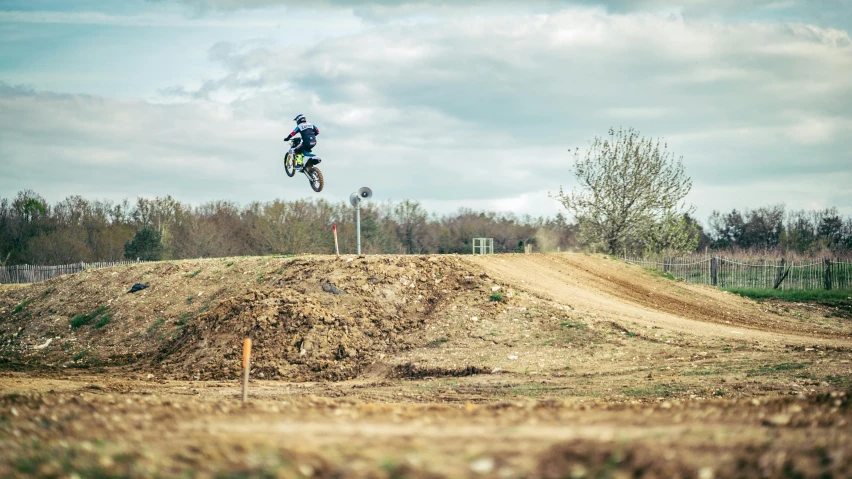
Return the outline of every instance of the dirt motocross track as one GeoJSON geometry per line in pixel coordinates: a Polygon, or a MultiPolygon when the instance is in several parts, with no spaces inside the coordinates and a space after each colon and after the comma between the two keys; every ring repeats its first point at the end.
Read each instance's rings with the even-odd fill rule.
{"type": "Polygon", "coordinates": [[[846,315],[802,305],[754,302],[713,288],[684,284],[604,256],[550,255],[229,258],[141,264],[88,271],[29,286],[0,289],[0,476],[93,477],[664,477],[852,477],[852,375],[852,324],[846,315]],[[250,402],[239,403],[242,338],[254,339],[250,402]],[[146,283],[149,288],[128,294],[133,283],[146,283]]]}

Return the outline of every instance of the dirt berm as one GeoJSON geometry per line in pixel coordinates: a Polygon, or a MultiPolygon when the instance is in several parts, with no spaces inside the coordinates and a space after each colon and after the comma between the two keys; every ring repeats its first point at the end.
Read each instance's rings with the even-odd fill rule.
{"type": "Polygon", "coordinates": [[[278,283],[283,287],[264,290],[253,290],[225,301],[188,324],[161,356],[163,368],[177,376],[189,379],[217,379],[238,377],[242,355],[240,337],[250,337],[253,341],[253,371],[259,378],[282,378],[292,381],[349,379],[356,376],[379,356],[401,351],[418,344],[421,338],[415,334],[439,308],[464,296],[487,303],[488,298],[482,284],[487,275],[466,267],[457,258],[433,256],[310,261],[294,260],[278,283]]]}
{"type": "Polygon", "coordinates": [[[163,370],[170,377],[194,379],[238,378],[243,336],[254,339],[253,373],[262,378],[285,378],[292,381],[349,379],[379,358],[424,342],[418,332],[444,305],[476,303],[489,308],[492,283],[482,269],[455,256],[376,256],[368,257],[231,258],[142,264],[80,273],[25,287],[0,291],[0,357],[7,367],[22,369],[33,368],[92,367],[131,365],[135,368],[163,370]],[[133,283],[146,283],[148,288],[137,293],[127,293],[133,283]]]}

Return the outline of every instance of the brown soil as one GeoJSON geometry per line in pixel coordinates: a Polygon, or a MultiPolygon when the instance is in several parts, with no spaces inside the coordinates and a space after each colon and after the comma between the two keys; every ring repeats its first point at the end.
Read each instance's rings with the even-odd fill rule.
{"type": "Polygon", "coordinates": [[[423,328],[429,317],[446,302],[457,296],[481,296],[474,280],[455,258],[396,258],[380,257],[350,261],[336,260],[290,261],[278,282],[280,287],[263,291],[252,290],[245,294],[219,303],[212,311],[201,315],[185,327],[173,345],[164,350],[162,365],[180,377],[199,379],[223,379],[238,376],[242,354],[237,338],[251,337],[254,344],[254,370],[259,378],[285,379],[292,381],[353,379],[366,367],[374,363],[378,355],[385,355],[411,348],[420,339],[413,333],[423,328]]]}
{"type": "MultiPolygon", "coordinates": [[[[736,338],[753,338],[757,340],[835,344],[837,339],[848,345],[852,335],[847,322],[832,320],[822,322],[804,321],[792,314],[771,314],[754,301],[710,287],[673,281],[635,266],[603,256],[573,255],[523,255],[509,256],[495,260],[491,258],[473,258],[474,262],[484,266],[499,279],[523,284],[525,290],[559,301],[568,301],[602,317],[622,318],[640,324],[659,326],[695,334],[736,338]]],[[[807,305],[799,305],[798,310],[807,305]]]]}
{"type": "Polygon", "coordinates": [[[0,288],[0,451],[0,476],[105,476],[424,477],[852,477],[852,410],[852,323],[829,308],[771,302],[758,303],[709,288],[669,280],[604,256],[554,255],[231,258],[132,265],[81,273],[22,288],[0,288]],[[239,404],[242,338],[254,339],[249,403],[239,404]],[[126,293],[138,281],[150,286],[139,293],[126,293]]]}

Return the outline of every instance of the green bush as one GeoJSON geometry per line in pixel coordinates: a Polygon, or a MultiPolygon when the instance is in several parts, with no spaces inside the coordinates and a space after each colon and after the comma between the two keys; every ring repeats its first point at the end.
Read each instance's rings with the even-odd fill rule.
{"type": "MultiPolygon", "coordinates": [[[[79,314],[70,319],[70,324],[73,330],[78,328],[91,323],[94,320],[101,316],[109,308],[106,306],[100,306],[95,310],[87,314],[79,314]]],[[[107,324],[109,320],[107,317],[107,324]]],[[[110,318],[113,315],[109,315],[110,318]]]]}
{"type": "Polygon", "coordinates": [[[23,310],[26,306],[32,303],[33,299],[26,299],[15,307],[12,312],[12,314],[16,314],[23,310]]]}
{"type": "Polygon", "coordinates": [[[113,314],[109,313],[108,314],[104,314],[100,319],[93,327],[94,329],[98,329],[102,328],[108,324],[109,324],[111,319],[113,316],[113,314]]]}

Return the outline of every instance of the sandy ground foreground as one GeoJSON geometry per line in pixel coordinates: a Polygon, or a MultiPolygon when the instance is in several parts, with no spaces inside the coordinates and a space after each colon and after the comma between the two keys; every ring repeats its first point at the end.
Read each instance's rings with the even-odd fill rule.
{"type": "Polygon", "coordinates": [[[710,288],[667,280],[634,266],[600,256],[557,255],[317,257],[212,259],[132,265],[80,273],[25,287],[0,289],[0,476],[7,477],[636,477],[852,477],[852,323],[841,311],[804,305],[752,301],[710,288]],[[241,342],[246,335],[255,341],[249,402],[240,403],[241,342]],[[136,281],[150,285],[143,293],[126,293],[136,281]]]}

